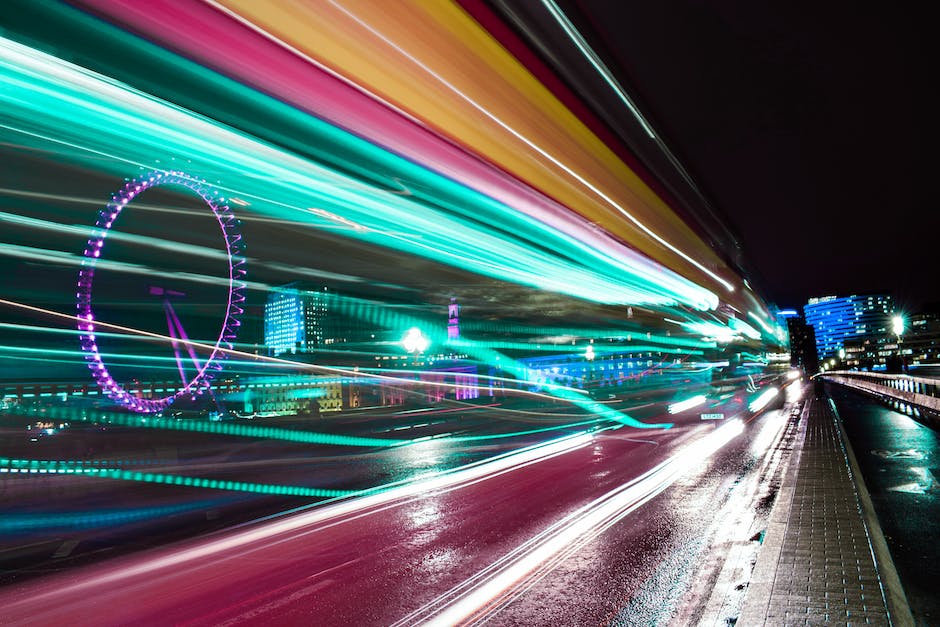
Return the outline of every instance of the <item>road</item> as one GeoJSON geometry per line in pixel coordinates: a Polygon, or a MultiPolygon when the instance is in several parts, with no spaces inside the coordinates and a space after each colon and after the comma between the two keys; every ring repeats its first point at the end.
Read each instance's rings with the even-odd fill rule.
{"type": "MultiPolygon", "coordinates": [[[[31,460],[65,460],[102,467],[188,477],[203,481],[242,481],[262,487],[257,491],[233,491],[141,480],[118,480],[85,474],[39,473],[5,473],[0,484],[0,507],[6,514],[0,522],[0,583],[71,567],[78,562],[159,545],[325,500],[308,493],[291,497],[275,489],[284,486],[351,491],[373,488],[483,460],[549,439],[610,423],[573,410],[569,404],[510,397],[473,404],[448,402],[436,407],[375,409],[328,416],[321,419],[280,417],[269,420],[218,425],[224,430],[274,427],[279,433],[231,435],[161,429],[96,427],[82,423],[34,441],[23,427],[7,426],[0,434],[0,458],[31,460]],[[283,439],[298,435],[370,438],[365,446],[349,446],[283,439]],[[418,442],[406,447],[372,445],[393,439],[418,442]],[[436,440],[433,447],[419,443],[428,437],[436,440]]],[[[671,393],[655,390],[645,395],[634,394],[604,404],[642,420],[655,423],[671,393]]],[[[742,404],[733,398],[720,401],[723,411],[740,412],[742,404]]]]}
{"type": "MultiPolygon", "coordinates": [[[[690,620],[734,603],[742,556],[757,548],[752,535],[771,504],[787,431],[786,408],[719,422],[701,421],[695,413],[675,416],[676,428],[651,431],[625,428],[564,436],[512,456],[493,459],[454,472],[349,501],[343,501],[0,588],[0,616],[6,624],[225,624],[248,620],[268,624],[404,624],[487,620],[495,616],[499,623],[553,624],[654,623],[678,617],[690,620]]],[[[433,455],[434,440],[415,445],[409,455],[433,455]]]]}

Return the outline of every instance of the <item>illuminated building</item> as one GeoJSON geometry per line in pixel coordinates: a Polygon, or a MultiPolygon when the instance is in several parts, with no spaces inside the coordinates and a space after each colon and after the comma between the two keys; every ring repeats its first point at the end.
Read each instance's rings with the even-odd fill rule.
{"type": "Polygon", "coordinates": [[[311,286],[300,283],[291,283],[277,288],[268,296],[264,314],[264,343],[271,355],[276,356],[286,353],[306,354],[338,347],[333,345],[368,342],[375,339],[376,331],[360,316],[356,315],[355,308],[330,288],[323,286],[311,286]]]}
{"type": "Polygon", "coordinates": [[[327,296],[328,288],[324,287],[320,290],[305,290],[295,282],[278,288],[268,296],[264,312],[264,343],[272,355],[276,356],[286,353],[301,353],[308,352],[324,343],[324,323],[329,310],[327,296]]]}
{"type": "Polygon", "coordinates": [[[641,350],[632,350],[622,345],[589,345],[584,349],[573,352],[524,357],[517,359],[524,366],[523,377],[536,391],[552,386],[567,386],[605,395],[647,385],[674,385],[681,381],[687,385],[691,382],[704,385],[710,381],[712,371],[698,364],[691,366],[671,354],[655,350],[651,347],[641,350]]]}
{"type": "Polygon", "coordinates": [[[456,298],[451,298],[450,304],[448,306],[448,326],[447,333],[448,339],[456,340],[460,338],[459,327],[459,306],[456,298]]]}
{"type": "Polygon", "coordinates": [[[840,351],[845,351],[845,341],[855,342],[886,337],[891,328],[891,316],[894,310],[894,304],[891,296],[883,294],[855,295],[844,297],[828,296],[810,299],[804,307],[805,320],[814,330],[818,359],[841,358],[840,351]]]}
{"type": "Polygon", "coordinates": [[[239,393],[235,396],[244,402],[242,412],[246,415],[311,415],[315,416],[330,412],[340,411],[348,407],[358,407],[358,402],[355,382],[342,377],[329,376],[293,375],[289,376],[257,377],[249,378],[240,382],[239,393]]]}
{"type": "Polygon", "coordinates": [[[940,364],[940,314],[933,312],[913,314],[909,320],[910,332],[904,335],[902,339],[902,352],[908,365],[913,368],[924,366],[940,364]]]}

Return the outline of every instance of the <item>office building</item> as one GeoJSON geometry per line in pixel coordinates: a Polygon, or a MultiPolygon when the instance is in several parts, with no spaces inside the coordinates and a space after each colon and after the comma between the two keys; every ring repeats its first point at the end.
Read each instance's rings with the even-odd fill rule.
{"type": "Polygon", "coordinates": [[[828,296],[810,299],[804,307],[804,316],[807,324],[813,328],[818,356],[820,360],[833,358],[842,359],[844,355],[846,340],[854,345],[867,339],[873,340],[884,339],[890,333],[894,304],[892,296],[883,294],[855,295],[844,297],[828,296]]]}
{"type": "Polygon", "coordinates": [[[361,300],[340,295],[331,287],[292,283],[274,289],[269,295],[265,306],[264,321],[264,342],[269,354],[276,356],[287,353],[296,354],[330,351],[342,353],[353,348],[350,344],[359,344],[355,348],[360,350],[376,342],[378,324],[374,323],[375,315],[368,304],[361,300]]]}
{"type": "Polygon", "coordinates": [[[936,312],[925,312],[913,315],[908,319],[907,329],[901,339],[901,351],[904,356],[906,365],[911,368],[940,365],[940,315],[936,312]]]}
{"type": "Polygon", "coordinates": [[[329,291],[326,287],[307,289],[299,284],[293,283],[275,289],[268,297],[264,312],[264,343],[271,355],[277,356],[286,353],[307,353],[325,343],[325,324],[329,310],[329,291]]]}

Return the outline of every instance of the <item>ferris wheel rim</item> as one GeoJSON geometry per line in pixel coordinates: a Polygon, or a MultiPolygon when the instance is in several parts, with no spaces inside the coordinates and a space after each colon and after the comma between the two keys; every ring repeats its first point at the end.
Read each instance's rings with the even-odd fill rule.
{"type": "Polygon", "coordinates": [[[245,268],[242,238],[238,228],[238,222],[225,199],[215,188],[204,180],[177,170],[154,170],[126,182],[99,214],[94,230],[85,247],[77,285],[76,300],[80,344],[86,360],[100,391],[119,404],[139,413],[157,413],[167,408],[177,399],[188,394],[195,397],[205,392],[221,368],[221,361],[227,357],[227,349],[231,350],[240,324],[240,315],[244,312],[245,268]],[[107,237],[117,219],[134,198],[148,189],[163,185],[177,185],[188,189],[200,197],[208,206],[216,219],[224,239],[228,266],[228,284],[226,310],[218,336],[206,361],[189,381],[183,380],[181,389],[172,394],[159,398],[136,398],[112,377],[100,354],[95,336],[95,320],[92,298],[95,270],[107,237]]]}

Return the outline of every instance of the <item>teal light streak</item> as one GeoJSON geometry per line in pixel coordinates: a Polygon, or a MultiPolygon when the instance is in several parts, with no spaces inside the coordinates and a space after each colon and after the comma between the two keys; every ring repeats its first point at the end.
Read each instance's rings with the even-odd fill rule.
{"type": "Polygon", "coordinates": [[[346,497],[364,492],[353,490],[340,490],[256,483],[250,482],[210,479],[157,473],[126,470],[119,468],[104,468],[90,465],[86,462],[29,460],[0,458],[0,472],[36,474],[60,474],[83,475],[109,479],[190,487],[244,492],[271,495],[296,496],[326,498],[346,497]]]}
{"type": "MultiPolygon", "coordinates": [[[[117,170],[127,170],[120,162],[151,166],[156,155],[173,155],[192,161],[192,168],[210,177],[239,182],[228,193],[255,200],[255,207],[279,218],[303,221],[315,228],[335,227],[333,222],[307,210],[312,207],[365,227],[348,231],[348,235],[497,278],[600,302],[617,303],[640,302],[663,304],[678,301],[698,308],[714,302],[714,295],[663,269],[651,274],[627,258],[614,259],[490,199],[324,123],[213,74],[204,76],[208,88],[224,86],[231,96],[264,104],[269,113],[302,128],[318,151],[343,147],[315,157],[322,159],[344,157],[335,171],[90,72],[5,40],[0,51],[2,99],[16,125],[4,125],[22,137],[46,138],[36,145],[69,144],[85,153],[112,156],[117,170]],[[400,187],[374,180],[382,176],[406,182],[410,195],[396,193],[400,187]]],[[[206,73],[175,57],[167,56],[167,66],[206,73]]],[[[125,44],[147,49],[143,44],[125,40],[125,44]]]]}
{"type": "MultiPolygon", "coordinates": [[[[83,529],[126,524],[147,520],[163,518],[205,508],[207,503],[198,502],[171,506],[110,510],[104,511],[98,510],[86,513],[63,513],[27,514],[5,513],[0,520],[0,533],[11,533],[34,532],[38,529],[45,530],[52,529],[83,529]]],[[[12,460],[0,460],[0,473],[9,471],[9,466],[3,467],[3,462],[12,460]]]]}
{"type": "MultiPolygon", "coordinates": [[[[520,334],[526,334],[545,339],[538,343],[555,346],[548,338],[570,336],[567,345],[571,346],[571,340],[577,341],[587,339],[610,339],[629,342],[636,340],[651,342],[667,346],[679,346],[695,348],[713,348],[717,345],[713,342],[703,342],[702,338],[664,335],[645,330],[638,330],[636,326],[623,328],[605,327],[607,328],[550,327],[474,320],[461,323],[461,330],[473,332],[490,332],[520,334]]],[[[616,344],[624,350],[629,350],[629,344],[616,344]]],[[[595,350],[601,350],[606,344],[596,343],[595,350]]],[[[558,342],[557,347],[561,348],[566,344],[558,342]]],[[[681,325],[679,321],[671,322],[681,325]]]]}
{"type": "Polygon", "coordinates": [[[260,439],[270,439],[307,444],[321,444],[341,446],[368,447],[395,447],[410,444],[415,440],[391,439],[350,436],[285,429],[281,428],[227,423],[142,416],[127,414],[102,414],[86,412],[82,413],[64,408],[50,407],[40,414],[38,408],[28,409],[26,413],[57,419],[67,419],[74,422],[108,423],[112,425],[141,428],[203,433],[260,439]]]}
{"type": "MultiPolygon", "coordinates": [[[[448,346],[458,351],[468,351],[477,346],[503,350],[514,350],[544,352],[554,352],[560,354],[582,354],[586,345],[560,344],[556,345],[545,342],[521,342],[497,340],[482,340],[478,341],[458,340],[449,342],[448,346]]],[[[703,351],[686,348],[682,348],[686,343],[678,343],[680,348],[648,344],[622,344],[614,346],[609,346],[602,344],[592,344],[598,359],[617,354],[640,352],[655,352],[671,354],[704,355],[703,351]]],[[[701,341],[697,344],[701,346],[701,341]]]]}

